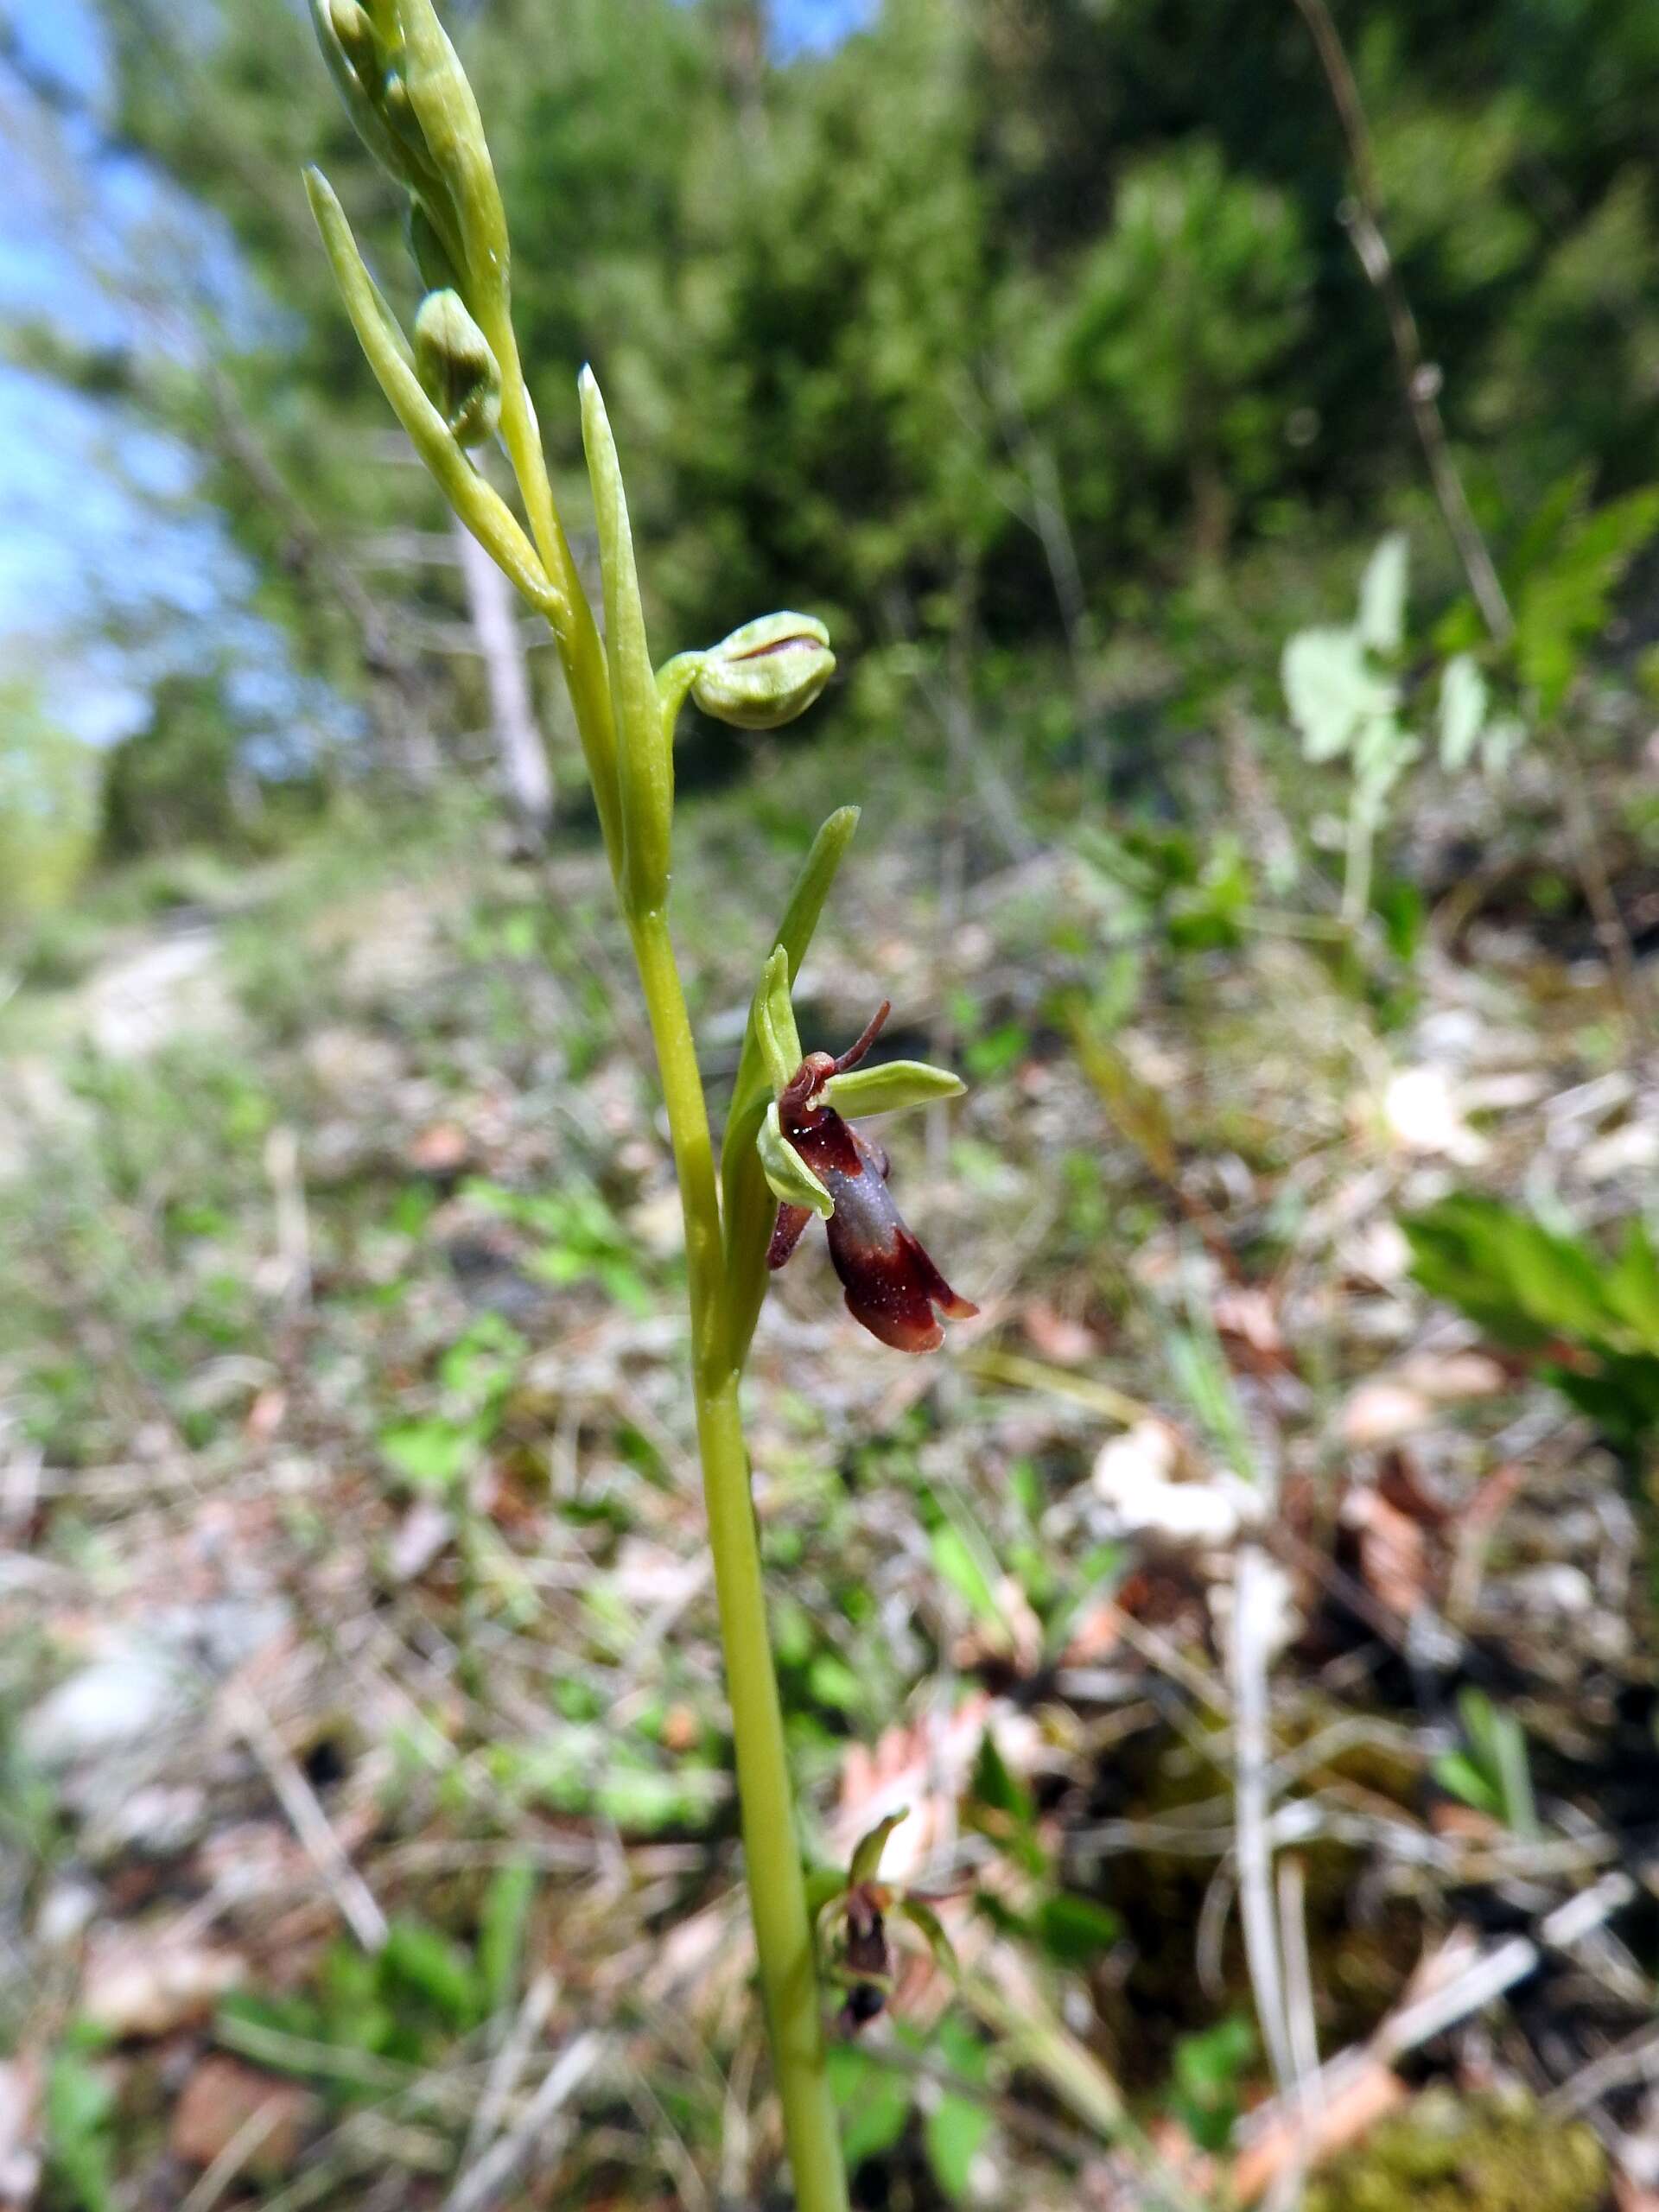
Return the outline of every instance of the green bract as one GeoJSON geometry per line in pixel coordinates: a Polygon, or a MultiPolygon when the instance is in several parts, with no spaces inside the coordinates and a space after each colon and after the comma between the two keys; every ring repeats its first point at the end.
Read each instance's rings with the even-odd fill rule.
{"type": "Polygon", "coordinates": [[[667,896],[673,798],[673,760],[649,653],[626,497],[616,448],[600,388],[590,368],[584,368],[579,383],[583,438],[594,504],[606,614],[606,641],[615,722],[627,898],[636,911],[659,909],[667,896]]]}

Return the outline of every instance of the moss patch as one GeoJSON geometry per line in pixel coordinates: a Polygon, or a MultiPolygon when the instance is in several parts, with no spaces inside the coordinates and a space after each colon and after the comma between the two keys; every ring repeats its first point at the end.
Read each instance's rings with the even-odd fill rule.
{"type": "Polygon", "coordinates": [[[1446,2091],[1429,2091],[1416,2099],[1407,2112],[1379,2126],[1360,2149],[1338,2160],[1307,2190],[1306,2212],[1602,2212],[1611,2202],[1605,2159],[1595,2136],[1585,2126],[1549,2122],[1526,2101],[1491,2098],[1461,2101],[1446,2091]]]}

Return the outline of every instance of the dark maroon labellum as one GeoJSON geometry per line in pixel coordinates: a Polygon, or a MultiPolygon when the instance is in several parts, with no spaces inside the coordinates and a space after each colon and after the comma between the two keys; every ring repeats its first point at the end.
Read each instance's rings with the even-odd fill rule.
{"type": "Polygon", "coordinates": [[[840,1963],[849,1984],[840,2018],[843,2030],[851,2034],[880,2015],[885,2006],[893,1979],[893,1963],[881,1905],[886,1893],[867,1884],[849,1890],[844,1904],[844,1926],[840,1963]]]}
{"type": "MultiPolygon", "coordinates": [[[[860,1038],[838,1060],[822,1052],[809,1054],[778,1102],[780,1132],[829,1191],[835,1210],[825,1225],[831,1260],[844,1288],[847,1308],[867,1330],[893,1348],[918,1353],[937,1349],[944,1340],[938,1313],[955,1319],[972,1317],[979,1309],[952,1289],[901,1217],[887,1186],[888,1160],[881,1147],[819,1100],[825,1081],[864,1059],[891,1010],[886,1001],[860,1038]]],[[[781,1204],[768,1252],[768,1265],[775,1270],[785,1264],[811,1216],[806,1209],[781,1204]]]]}

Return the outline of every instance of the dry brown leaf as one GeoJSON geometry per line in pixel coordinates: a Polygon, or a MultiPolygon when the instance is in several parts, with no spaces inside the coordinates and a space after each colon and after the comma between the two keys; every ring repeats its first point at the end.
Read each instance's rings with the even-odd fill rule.
{"type": "Polygon", "coordinates": [[[1422,1393],[1397,1380],[1377,1376],[1359,1385],[1349,1395],[1339,1416],[1339,1433],[1344,1445],[1353,1450],[1369,1449],[1399,1441],[1418,1433],[1432,1417],[1432,1403],[1422,1393]]]}
{"type": "Polygon", "coordinates": [[[1274,2114],[1236,2160],[1232,2177],[1234,2193],[1241,2203],[1250,2203],[1261,2196],[1299,2156],[1313,2166],[1355,2145],[1372,2126],[1407,2101],[1409,2093],[1396,2074],[1379,2059],[1366,2054],[1351,2078],[1343,2082],[1306,2124],[1294,2108],[1274,2114]]]}
{"type": "Polygon", "coordinates": [[[1402,1618],[1408,1618],[1421,1605],[1429,1586],[1428,1541],[1421,1522],[1386,1501],[1375,1489],[1351,1491],[1343,1508],[1343,1522],[1357,1533],[1361,1579],[1380,1603],[1402,1618]]]}
{"type": "Polygon", "coordinates": [[[83,1980],[80,2009],[85,2018],[117,2037],[155,2037],[209,2017],[220,1997],[245,1979],[245,1962],[239,1954],[203,1942],[176,1928],[142,1923],[94,1936],[83,1980]]]}
{"type": "Polygon", "coordinates": [[[1071,1367],[1084,1363],[1094,1357],[1099,1348],[1093,1332],[1083,1321],[1065,1314],[1046,1301],[1035,1299],[1022,1306],[1020,1317],[1023,1332],[1039,1357],[1059,1367],[1071,1367]]]}
{"type": "Polygon", "coordinates": [[[423,1173],[442,1178],[458,1173],[467,1163],[472,1153],[472,1142],[466,1130],[456,1122],[447,1121],[433,1124],[418,1132],[408,1147],[409,1165],[423,1173]]]}
{"type": "Polygon", "coordinates": [[[318,2107],[316,2097],[300,2085],[264,2074],[230,2056],[217,2053],[203,2059],[191,2073],[174,2112],[169,2139],[173,2154],[186,2164],[206,2168],[223,2154],[233,2141],[242,2137],[246,2151],[246,2170],[256,2174],[280,2175],[291,2166],[318,2107]]]}

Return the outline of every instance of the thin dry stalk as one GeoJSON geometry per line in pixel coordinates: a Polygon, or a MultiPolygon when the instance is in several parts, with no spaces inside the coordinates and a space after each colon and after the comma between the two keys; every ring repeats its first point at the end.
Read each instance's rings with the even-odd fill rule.
{"type": "Polygon", "coordinates": [[[385,1944],[389,1931],[385,1916],[352,1862],[306,1777],[289,1752],[263,1707],[247,1688],[233,1684],[229,1693],[231,1717],[266,1775],[276,1796],[350,1930],[366,1952],[377,1952],[385,1944]]]}
{"type": "Polygon", "coordinates": [[[570,2099],[594,2069],[605,2050],[604,2038],[591,2029],[578,2036],[553,2063],[513,2127],[498,2139],[487,2153],[461,2177],[445,2201],[442,2212],[488,2212],[502,2202],[524,2164],[570,2099]]]}

